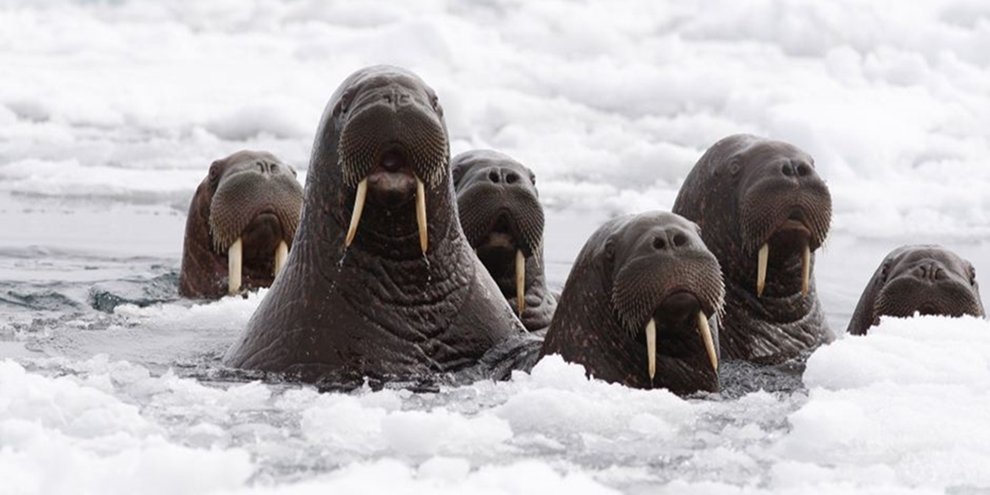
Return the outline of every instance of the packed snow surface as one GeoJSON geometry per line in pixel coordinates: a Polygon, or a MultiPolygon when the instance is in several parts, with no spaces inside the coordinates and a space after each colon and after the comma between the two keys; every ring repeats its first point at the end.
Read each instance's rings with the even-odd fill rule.
{"type": "Polygon", "coordinates": [[[244,380],[218,369],[217,358],[240,331],[264,294],[200,304],[173,300],[186,207],[211,161],[241,149],[267,149],[305,174],[317,122],[331,93],[348,74],[364,66],[386,62],[414,70],[439,93],[455,153],[482,146],[506,152],[533,168],[547,214],[546,242],[550,285],[561,288],[576,253],[599,223],[616,214],[670,208],[685,175],[707,147],[725,135],[746,132],[788,141],[810,152],[832,192],[834,211],[831,237],[815,263],[818,286],[833,331],[842,333],[866,281],[887,252],[904,243],[941,243],[974,263],[981,278],[990,261],[990,3],[975,0],[831,1],[416,2],[49,0],[0,0],[0,312],[0,493],[657,493],[986,493],[990,488],[990,329],[983,319],[886,319],[866,337],[844,337],[810,356],[800,391],[682,399],[663,391],[637,391],[585,378],[583,369],[551,356],[508,382],[483,382],[429,392],[388,389],[325,394],[305,385],[244,380]]]}

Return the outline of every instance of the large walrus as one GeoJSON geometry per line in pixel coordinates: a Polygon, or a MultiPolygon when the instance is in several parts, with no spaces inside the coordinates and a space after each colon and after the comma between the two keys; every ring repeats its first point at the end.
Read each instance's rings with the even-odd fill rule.
{"type": "Polygon", "coordinates": [[[550,324],[557,301],[547,288],[544,269],[543,242],[544,215],[535,184],[535,174],[528,168],[505,154],[490,150],[474,150],[457,155],[451,163],[460,221],[468,241],[528,330],[534,332],[545,330],[550,324]]]}
{"type": "Polygon", "coordinates": [[[299,220],[303,193],[294,170],[269,153],[254,151],[240,151],[213,162],[207,175],[199,185],[190,204],[185,233],[179,290],[180,296],[194,298],[216,298],[250,289],[270,286],[289,253],[299,220]]]}
{"type": "Polygon", "coordinates": [[[719,141],[706,151],[686,178],[675,201],[673,211],[697,223],[702,237],[721,265],[726,286],[725,313],[721,330],[721,349],[727,359],[741,359],[764,364],[779,363],[798,356],[834,338],[826,322],[816,293],[813,274],[814,254],[827,237],[831,218],[831,196],[825,183],[816,173],[812,157],[791,144],[745,135],[733,135],[719,141]]]}
{"type": "Polygon", "coordinates": [[[679,216],[664,212],[652,212],[615,218],[598,229],[588,240],[579,254],[562,292],[556,314],[546,336],[540,355],[559,354],[567,361],[582,364],[590,376],[636,388],[666,388],[678,394],[688,394],[699,391],[718,392],[719,331],[717,323],[724,292],[718,263],[697,233],[697,226],[679,216]]]}
{"type": "Polygon", "coordinates": [[[865,335],[869,328],[878,324],[881,316],[907,317],[918,313],[924,315],[941,315],[958,317],[964,315],[985,316],[973,265],[949,250],[937,245],[911,245],[899,247],[886,256],[868,283],[861,297],[847,329],[850,334],[865,335]]]}
{"type": "Polygon", "coordinates": [[[317,131],[309,168],[301,223],[285,268],[223,361],[228,366],[295,373],[303,380],[350,380],[363,376],[375,378],[406,377],[454,371],[474,365],[488,349],[525,331],[464,237],[458,220],[449,164],[448,136],[441,107],[433,90],[414,74],[398,67],[376,66],[357,71],[345,80],[330,99],[317,131]]]}

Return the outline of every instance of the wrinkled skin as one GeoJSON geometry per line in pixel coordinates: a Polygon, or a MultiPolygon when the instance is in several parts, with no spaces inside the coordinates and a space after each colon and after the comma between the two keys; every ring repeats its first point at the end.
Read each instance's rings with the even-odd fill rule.
{"type": "Polygon", "coordinates": [[[299,221],[303,193],[294,170],[267,152],[240,151],[213,162],[207,176],[199,185],[191,202],[187,219],[181,268],[179,292],[182,297],[216,299],[228,294],[228,249],[237,238],[242,238],[244,246],[243,278],[242,289],[247,290],[269,286],[273,283],[275,252],[278,244],[284,240],[290,247],[299,221]]]}
{"type": "Polygon", "coordinates": [[[861,297],[847,330],[850,334],[865,335],[871,327],[877,325],[881,316],[909,317],[917,313],[923,315],[940,315],[957,317],[962,315],[985,316],[976,278],[975,270],[971,264],[945,248],[935,245],[912,245],[899,247],[886,256],[868,283],[861,297]]]}
{"type": "Polygon", "coordinates": [[[827,325],[814,283],[814,254],[827,237],[831,218],[831,200],[829,190],[815,170],[813,159],[806,153],[790,144],[746,135],[735,135],[720,140],[701,157],[684,182],[672,210],[697,223],[706,244],[720,262],[726,286],[725,315],[721,329],[721,350],[727,359],[741,359],[763,364],[780,363],[805,354],[835,337],[827,325]],[[763,244],[770,246],[765,289],[761,296],[756,289],[758,252],[763,244]],[[802,294],[803,251],[806,245],[811,250],[808,294],[802,294]]]}
{"type": "Polygon", "coordinates": [[[712,365],[697,328],[697,313],[702,310],[709,319],[717,356],[719,339],[718,316],[724,294],[719,265],[698,235],[696,226],[682,217],[667,212],[651,212],[615,218],[599,228],[589,239],[578,256],[562,292],[556,314],[545,339],[541,354],[559,354],[567,361],[582,364],[591,377],[638,388],[665,388],[679,394],[689,394],[700,391],[717,392],[719,388],[718,374],[712,365]],[[652,316],[657,324],[656,375],[650,380],[645,327],[652,316]]]}
{"type": "Polygon", "coordinates": [[[550,324],[556,305],[556,300],[546,286],[544,269],[543,240],[544,216],[535,185],[535,176],[531,170],[506,155],[490,150],[474,150],[457,155],[451,162],[460,221],[467,239],[513,309],[530,332],[544,331],[550,324]],[[525,261],[525,305],[522,313],[518,314],[516,275],[516,251],[522,251],[525,261]]]}
{"type": "Polygon", "coordinates": [[[361,376],[384,379],[454,372],[473,365],[492,347],[525,331],[466,241],[459,224],[449,165],[448,134],[436,95],[418,76],[397,67],[373,66],[354,73],[341,84],[326,107],[315,140],[308,174],[302,218],[287,265],[223,361],[227,366],[290,373],[303,380],[341,383],[361,376]],[[429,247],[422,253],[416,213],[417,179],[424,183],[429,247]],[[360,183],[367,179],[367,199],[351,245],[344,246],[360,183]]]}

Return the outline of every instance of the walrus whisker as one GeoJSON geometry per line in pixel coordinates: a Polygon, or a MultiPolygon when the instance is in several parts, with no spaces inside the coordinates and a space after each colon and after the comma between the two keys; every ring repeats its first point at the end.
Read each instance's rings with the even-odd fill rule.
{"type": "Polygon", "coordinates": [[[288,255],[288,247],[287,243],[283,239],[279,244],[276,249],[275,254],[275,261],[274,265],[273,276],[277,277],[281,270],[284,265],[288,255]]]}
{"type": "Polygon", "coordinates": [[[647,324],[645,331],[646,333],[646,337],[648,361],[648,372],[650,380],[652,381],[655,375],[656,369],[656,323],[654,318],[651,318],[647,324]]]}
{"type": "Polygon", "coordinates": [[[516,250],[515,267],[515,271],[516,293],[518,313],[521,317],[525,309],[525,257],[522,250],[516,250]]]}
{"type": "Polygon", "coordinates": [[[709,323],[708,318],[703,311],[698,311],[698,331],[703,341],[710,361],[713,369],[717,374],[718,368],[718,358],[714,347],[714,343],[709,323]]]}
{"type": "Polygon", "coordinates": [[[242,282],[243,243],[240,237],[228,248],[228,293],[232,295],[237,294],[240,290],[242,282]]]}
{"type": "Polygon", "coordinates": [[[354,206],[350,223],[345,241],[345,248],[348,248],[351,244],[353,240],[360,222],[367,194],[368,182],[367,177],[358,182],[354,206]]]}
{"type": "Polygon", "coordinates": [[[758,255],[757,279],[756,286],[758,298],[760,295],[761,297],[764,290],[766,277],[769,254],[769,245],[765,243],[760,249],[758,255]]]}
{"type": "Polygon", "coordinates": [[[424,182],[417,177],[416,182],[417,186],[416,195],[416,214],[419,232],[420,247],[425,257],[428,247],[428,225],[426,209],[426,198],[424,182]]]}
{"type": "Polygon", "coordinates": [[[803,252],[802,263],[802,295],[806,297],[809,293],[810,280],[811,250],[809,245],[805,245],[803,252]]]}

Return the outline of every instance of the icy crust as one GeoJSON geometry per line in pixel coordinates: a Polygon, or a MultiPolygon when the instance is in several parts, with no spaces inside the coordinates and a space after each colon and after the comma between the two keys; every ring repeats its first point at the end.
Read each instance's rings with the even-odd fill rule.
{"type": "Polygon", "coordinates": [[[670,207],[680,183],[706,147],[730,133],[751,132],[792,142],[810,152],[833,191],[836,230],[874,238],[919,234],[957,239],[987,237],[990,145],[983,132],[990,127],[989,9],[984,2],[965,0],[902,2],[894,0],[810,2],[787,0],[688,2],[627,1],[622,4],[502,1],[465,5],[455,2],[395,2],[384,8],[319,1],[170,2],[166,5],[137,1],[89,2],[53,1],[6,1],[0,15],[0,66],[12,68],[0,83],[0,190],[37,195],[74,194],[169,203],[188,196],[211,161],[242,147],[266,149],[301,169],[306,166],[316,126],[331,91],[353,70],[374,63],[400,64],[417,72],[439,92],[452,138],[452,152],[490,146],[514,156],[537,172],[543,200],[552,208],[576,207],[616,214],[670,207]],[[29,178],[18,168],[36,169],[29,178]]]}
{"type": "MultiPolygon", "coordinates": [[[[426,395],[397,390],[319,393],[311,387],[286,384],[203,382],[168,371],[159,376],[142,366],[100,356],[83,361],[60,358],[0,361],[0,474],[12,493],[68,493],[88,490],[105,493],[314,493],[331,489],[397,493],[440,492],[512,493],[545,490],[602,493],[662,489],[666,492],[743,493],[940,493],[950,488],[990,487],[990,431],[984,418],[990,398],[990,324],[983,320],[925,317],[906,320],[888,319],[866,337],[847,337],[817,351],[809,360],[805,378],[808,396],[753,393],[736,400],[682,399],[667,392],[634,390],[585,378],[583,369],[552,356],[541,361],[531,374],[517,372],[509,382],[483,382],[426,395]]],[[[175,320],[177,311],[167,310],[160,317],[175,320]]]]}

